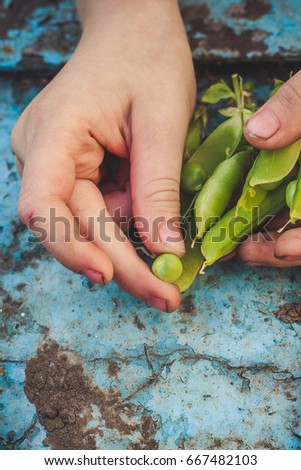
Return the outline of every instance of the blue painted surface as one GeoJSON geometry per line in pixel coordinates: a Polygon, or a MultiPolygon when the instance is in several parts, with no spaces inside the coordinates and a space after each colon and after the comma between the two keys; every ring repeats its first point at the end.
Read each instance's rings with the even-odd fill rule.
{"type": "MultiPolygon", "coordinates": [[[[98,449],[157,448],[163,449],[238,448],[263,448],[300,449],[301,424],[300,419],[300,332],[300,294],[299,269],[276,270],[250,268],[231,261],[212,268],[184,296],[181,308],[171,315],[162,314],[129,297],[113,283],[103,289],[91,285],[80,277],[67,271],[37,246],[28,241],[28,233],[19,222],[16,208],[20,184],[9,142],[11,129],[20,112],[46,82],[30,73],[24,77],[0,78],[0,314],[1,350],[0,373],[0,448],[35,449],[59,446],[40,411],[29,399],[30,391],[24,389],[32,358],[42,358],[38,349],[51,342],[59,348],[53,361],[60,375],[62,354],[67,354],[66,370],[70,372],[74,363],[81,368],[95,397],[86,396],[85,405],[78,399],[77,424],[82,435],[88,430],[98,449]],[[294,319],[278,314],[286,303],[296,307],[294,319]],[[83,414],[88,419],[79,427],[78,420],[83,414]],[[113,402],[108,399],[112,391],[117,394],[113,402]]],[[[205,60],[299,59],[301,43],[299,1],[258,2],[267,5],[266,11],[255,19],[250,6],[251,2],[182,0],[183,13],[195,58],[205,60]]],[[[0,9],[0,70],[57,70],[69,57],[80,34],[72,1],[41,0],[36,8],[32,0],[25,3],[18,0],[1,0],[0,9]],[[3,38],[4,25],[7,30],[3,38]]],[[[68,429],[66,422],[58,432],[58,438],[68,429]]],[[[260,87],[264,98],[268,87],[260,87]]],[[[41,380],[46,382],[49,378],[46,372],[41,380]]],[[[51,393],[44,401],[51,401],[51,393]]],[[[45,393],[46,386],[39,393],[45,393]]]]}
{"type": "MultiPolygon", "coordinates": [[[[152,426],[151,437],[159,449],[259,448],[300,449],[300,384],[301,374],[300,351],[300,316],[291,322],[281,321],[277,313],[284,304],[297,302],[300,298],[300,269],[257,269],[230,262],[209,269],[206,276],[197,280],[192,289],[185,293],[181,309],[169,315],[160,313],[131,298],[112,283],[104,289],[86,283],[81,277],[69,272],[48,256],[43,249],[28,242],[28,233],[18,221],[16,208],[20,183],[15,168],[9,142],[10,131],[21,110],[37,92],[43,82],[36,79],[5,79],[0,79],[0,256],[1,361],[0,366],[1,408],[0,443],[3,448],[40,449],[51,442],[51,431],[47,434],[40,415],[24,393],[25,375],[29,368],[28,359],[39,356],[36,350],[50,340],[58,344],[59,352],[54,362],[59,360],[63,353],[67,354],[69,371],[74,363],[83,366],[90,387],[94,386],[97,393],[107,397],[112,389],[117,395],[113,406],[93,401],[88,395],[84,408],[79,411],[89,418],[82,433],[89,428],[98,449],[124,449],[139,445],[146,440],[143,424],[147,418],[152,426]],[[125,432],[116,424],[110,422],[110,410],[117,408],[117,417],[123,422],[131,425],[134,430],[125,432]],[[100,434],[94,426],[102,428],[100,434]]],[[[44,375],[42,382],[50,378],[44,375]]]]}
{"type": "MultiPolygon", "coordinates": [[[[195,59],[210,61],[221,60],[225,61],[242,60],[300,60],[301,33],[300,28],[301,17],[299,0],[254,1],[250,0],[180,0],[193,53],[195,59]]],[[[20,70],[55,69],[62,66],[70,56],[80,35],[80,29],[74,9],[74,0],[42,0],[36,4],[35,0],[30,0],[26,3],[22,0],[1,0],[0,5],[0,70],[9,70],[17,68],[20,70]]]]}
{"type": "Polygon", "coordinates": [[[181,0],[182,8],[192,8],[190,16],[195,24],[193,28],[188,20],[187,25],[188,33],[193,42],[193,52],[194,58],[203,60],[210,59],[228,60],[243,59],[276,59],[280,57],[293,60],[300,59],[301,32],[299,27],[301,18],[300,5],[299,0],[282,0],[253,2],[253,0],[245,1],[230,0],[216,1],[190,0],[181,0]],[[208,7],[208,14],[205,14],[205,18],[200,17],[199,28],[196,19],[199,4],[201,12],[204,6],[208,7]],[[204,26],[209,26],[209,33],[204,33],[204,26]],[[230,41],[224,41],[230,35],[230,41]],[[211,38],[211,34],[214,39],[214,44],[211,38]]]}

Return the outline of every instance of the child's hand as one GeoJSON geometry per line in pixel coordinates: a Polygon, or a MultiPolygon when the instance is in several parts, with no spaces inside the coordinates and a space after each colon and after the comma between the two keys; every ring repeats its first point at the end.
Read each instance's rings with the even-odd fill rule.
{"type": "Polygon", "coordinates": [[[17,165],[23,176],[19,205],[20,218],[37,233],[37,225],[48,230],[44,245],[64,266],[103,285],[114,277],[121,287],[134,296],[163,311],[172,311],[179,305],[180,295],[177,287],[162,282],[153,276],[146,264],[141,261],[129,241],[123,236],[115,223],[96,220],[103,208],[112,213],[118,207],[122,208],[120,215],[142,217],[148,221],[149,229],[144,222],[141,234],[146,247],[156,253],[171,252],[181,255],[185,251],[179,228],[177,235],[167,229],[166,223],[170,218],[179,218],[179,182],[183,149],[187,128],[195,101],[195,81],[191,55],[176,0],[121,0],[86,0],[80,7],[83,25],[83,36],[72,58],[57,76],[29,105],[18,120],[12,134],[12,144],[17,157],[17,165]],[[120,176],[124,190],[117,189],[103,197],[97,186],[101,179],[104,148],[130,162],[129,185],[125,174],[120,176]],[[92,239],[92,228],[95,232],[92,241],[78,241],[78,232],[92,239]],[[169,244],[165,241],[169,234],[178,241],[169,244]],[[93,217],[93,223],[88,226],[88,216],[93,217]],[[158,224],[160,241],[156,241],[158,224]],[[74,216],[80,216],[79,225],[74,216]]]}
{"type": "MultiPolygon", "coordinates": [[[[251,144],[260,148],[269,149],[275,149],[283,147],[295,141],[301,137],[301,72],[299,72],[280,88],[280,90],[247,122],[245,136],[251,144]]],[[[276,232],[271,232],[270,237],[266,236],[255,234],[239,247],[237,253],[240,259],[248,264],[257,265],[266,265],[278,267],[301,266],[301,228],[295,228],[284,232],[281,236],[276,232]]],[[[278,228],[284,225],[285,220],[280,217],[278,228]]],[[[278,227],[274,224],[274,230],[278,227]]]]}

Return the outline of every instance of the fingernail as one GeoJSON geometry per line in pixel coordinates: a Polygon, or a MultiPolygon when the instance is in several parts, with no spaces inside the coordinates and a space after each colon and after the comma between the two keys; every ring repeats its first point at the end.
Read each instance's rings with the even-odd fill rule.
{"type": "Polygon", "coordinates": [[[82,274],[91,281],[99,284],[105,286],[107,283],[104,277],[101,273],[94,270],[88,269],[84,269],[86,270],[83,270],[82,274]]]}
{"type": "Polygon", "coordinates": [[[247,121],[245,129],[249,136],[255,139],[263,140],[267,140],[274,136],[280,128],[280,123],[277,117],[272,113],[268,111],[264,110],[259,112],[252,117],[247,121]]]}
{"type": "Polygon", "coordinates": [[[167,302],[163,299],[158,298],[154,296],[151,296],[148,300],[148,305],[153,307],[161,311],[168,312],[168,306],[167,302]]]}
{"type": "Polygon", "coordinates": [[[173,251],[177,251],[181,254],[185,254],[185,245],[182,236],[181,232],[180,227],[175,225],[175,223],[166,223],[159,225],[159,236],[160,242],[164,245],[169,247],[173,249],[173,251]]]}

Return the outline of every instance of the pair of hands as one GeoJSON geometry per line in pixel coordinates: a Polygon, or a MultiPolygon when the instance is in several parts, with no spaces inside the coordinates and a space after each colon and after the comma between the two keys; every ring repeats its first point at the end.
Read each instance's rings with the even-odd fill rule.
{"type": "MultiPolygon", "coordinates": [[[[164,283],[155,277],[123,234],[126,223],[122,221],[134,216],[145,246],[154,253],[172,252],[181,257],[184,253],[184,243],[180,236],[180,227],[175,223],[171,229],[167,221],[179,219],[179,186],[183,148],[196,97],[196,86],[191,54],[176,0],[145,2],[134,0],[130,2],[87,0],[78,4],[83,27],[82,38],[73,56],[62,70],[25,110],[15,125],[12,135],[12,145],[17,157],[17,166],[23,177],[19,203],[19,217],[35,232],[42,220],[47,234],[43,241],[44,245],[58,261],[68,268],[102,285],[107,284],[113,278],[128,293],[160,310],[170,312],[179,306],[180,294],[176,286],[164,283]],[[120,166],[116,184],[104,186],[101,194],[98,186],[104,173],[103,166],[104,148],[120,157],[120,166]],[[55,225],[50,215],[50,208],[56,219],[55,225]],[[104,215],[106,219],[104,237],[104,215]],[[175,229],[179,235],[175,239],[175,229]]],[[[297,74],[267,103],[252,118],[246,126],[245,137],[255,146],[270,149],[284,146],[301,136],[301,96],[301,74],[297,74]]],[[[252,244],[252,237],[239,247],[237,257],[249,264],[280,266],[301,265],[301,229],[292,229],[268,243],[264,237],[252,244]]]]}

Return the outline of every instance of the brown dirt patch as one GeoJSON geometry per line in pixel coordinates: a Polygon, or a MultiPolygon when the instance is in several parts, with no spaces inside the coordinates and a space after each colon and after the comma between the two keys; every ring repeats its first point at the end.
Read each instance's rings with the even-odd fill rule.
{"type": "Polygon", "coordinates": [[[273,312],[276,317],[280,320],[286,323],[296,323],[301,324],[301,303],[287,303],[281,307],[279,311],[273,312]]]}
{"type": "Polygon", "coordinates": [[[79,358],[75,355],[63,352],[56,342],[49,341],[37,350],[37,355],[28,361],[26,371],[25,392],[30,401],[35,405],[39,421],[44,427],[47,433],[47,443],[54,449],[66,450],[77,449],[97,449],[97,440],[101,440],[108,430],[114,430],[115,442],[120,440],[122,448],[122,440],[128,435],[131,449],[157,449],[158,445],[154,438],[159,426],[146,409],[122,398],[120,390],[116,389],[101,389],[93,384],[89,375],[84,369],[79,358]]]}

